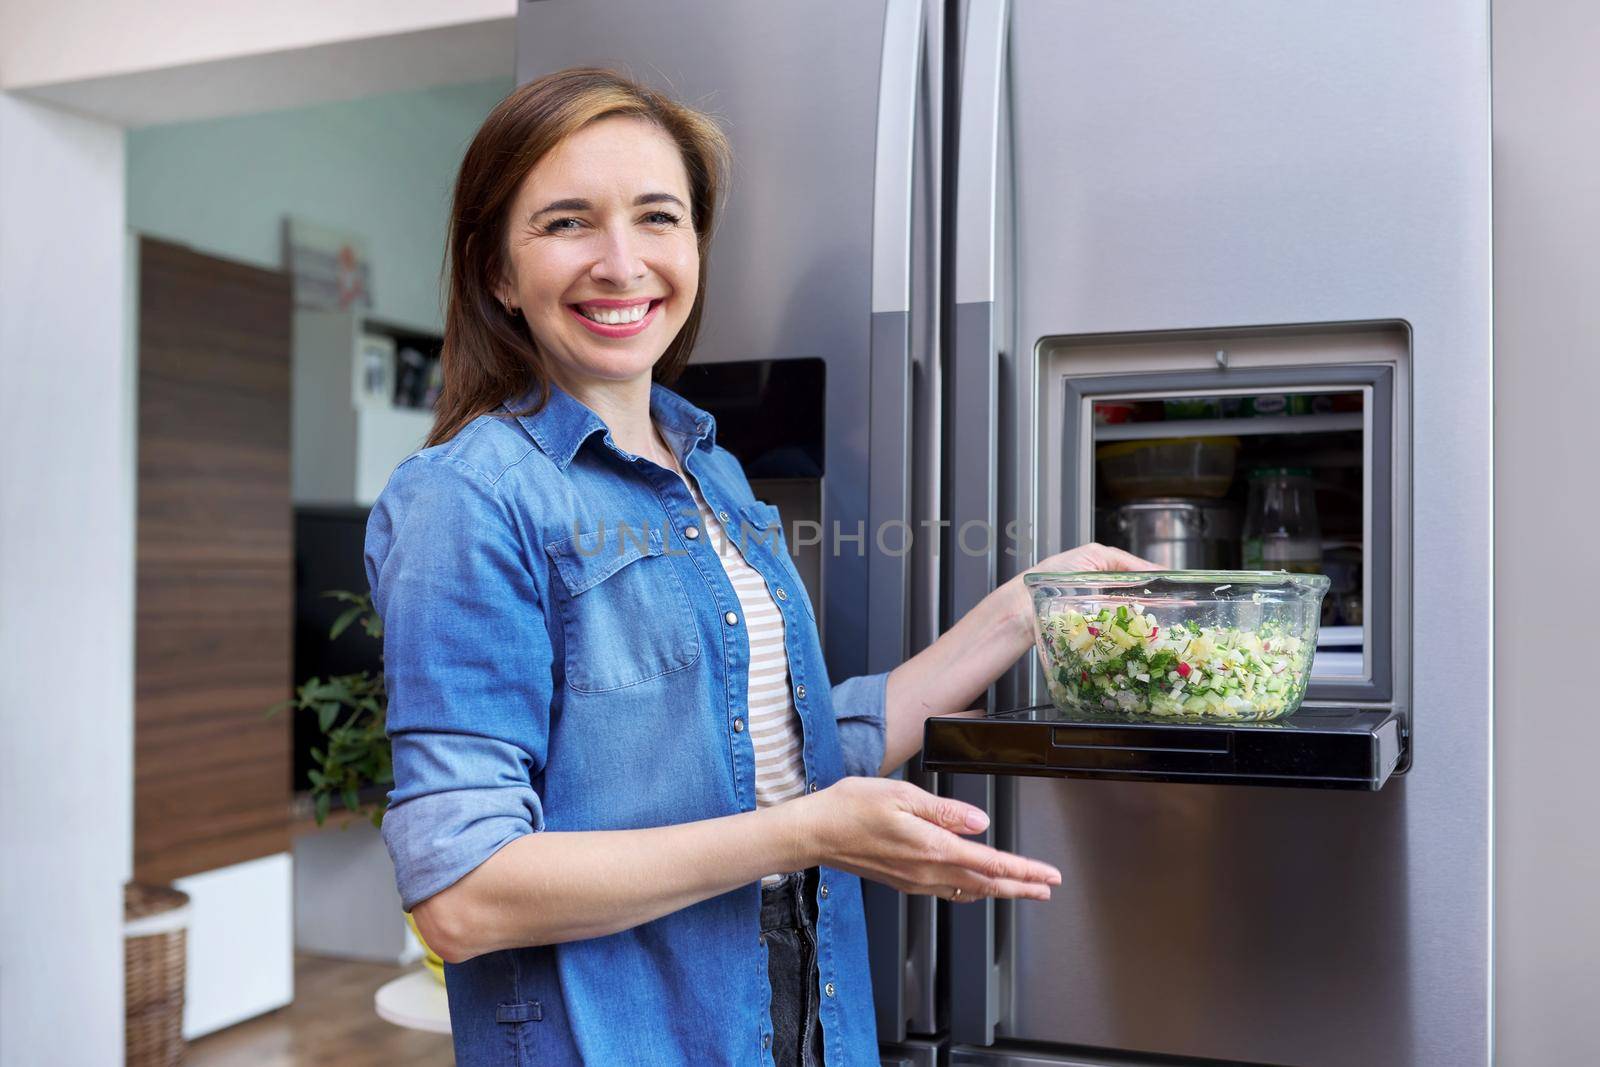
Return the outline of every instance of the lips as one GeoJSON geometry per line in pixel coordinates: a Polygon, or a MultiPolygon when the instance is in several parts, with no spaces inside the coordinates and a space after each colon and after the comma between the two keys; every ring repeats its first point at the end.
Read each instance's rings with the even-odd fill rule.
{"type": "Polygon", "coordinates": [[[609,338],[625,338],[634,336],[644,331],[658,316],[663,298],[645,300],[595,300],[565,305],[570,314],[587,329],[598,336],[609,338]],[[625,319],[628,311],[646,305],[646,312],[637,320],[608,323],[596,321],[585,314],[583,309],[612,318],[625,319]]]}

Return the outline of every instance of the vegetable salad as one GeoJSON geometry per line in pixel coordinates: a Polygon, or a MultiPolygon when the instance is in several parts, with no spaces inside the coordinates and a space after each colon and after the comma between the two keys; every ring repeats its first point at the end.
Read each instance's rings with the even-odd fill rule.
{"type": "Polygon", "coordinates": [[[1138,604],[1105,607],[1090,616],[1068,608],[1041,620],[1039,638],[1051,695],[1059,707],[1081,710],[1128,712],[1166,717],[1247,720],[1273,719],[1295,710],[1303,697],[1313,648],[1281,623],[1271,619],[1255,630],[1202,626],[1191,620],[1169,626],[1138,604]]]}

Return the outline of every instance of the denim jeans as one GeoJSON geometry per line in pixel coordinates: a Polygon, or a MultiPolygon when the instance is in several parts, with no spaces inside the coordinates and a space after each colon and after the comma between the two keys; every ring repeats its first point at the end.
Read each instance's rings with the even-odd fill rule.
{"type": "Polygon", "coordinates": [[[824,1067],[822,1032],[819,1017],[819,981],[816,960],[816,899],[819,870],[812,869],[787,875],[779,882],[762,888],[761,937],[768,954],[768,972],[772,995],[770,1013],[773,1029],[772,1053],[776,1067],[824,1067]]]}

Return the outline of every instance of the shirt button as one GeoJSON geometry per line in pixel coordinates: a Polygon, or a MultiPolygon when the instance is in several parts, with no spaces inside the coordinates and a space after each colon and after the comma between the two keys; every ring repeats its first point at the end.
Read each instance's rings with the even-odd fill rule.
{"type": "Polygon", "coordinates": [[[809,792],[813,793],[817,792],[818,786],[814,781],[809,784],[809,792]]]}
{"type": "Polygon", "coordinates": [[[689,526],[684,531],[684,536],[690,540],[696,540],[699,536],[699,528],[696,526],[689,526]]]}
{"type": "Polygon", "coordinates": [[[763,1049],[770,1049],[772,1040],[771,1034],[764,1034],[762,1038],[762,1045],[763,1049]]]}
{"type": "Polygon", "coordinates": [[[819,887],[819,894],[821,898],[826,899],[829,895],[829,888],[826,883],[822,883],[819,887]]]}
{"type": "Polygon", "coordinates": [[[803,683],[796,686],[796,697],[803,700],[806,696],[806,687],[803,683]]]}
{"type": "Polygon", "coordinates": [[[738,615],[732,611],[727,611],[724,616],[725,623],[731,626],[738,624],[738,615]]]}
{"type": "Polygon", "coordinates": [[[836,993],[836,988],[834,983],[830,982],[824,986],[825,995],[830,998],[834,997],[836,993]]]}
{"type": "Polygon", "coordinates": [[[719,510],[717,514],[719,519],[724,523],[729,522],[729,514],[724,510],[719,510]]]}
{"type": "Polygon", "coordinates": [[[786,592],[781,586],[776,589],[776,597],[781,601],[786,601],[787,597],[786,592]]]}
{"type": "Polygon", "coordinates": [[[745,727],[744,720],[741,718],[736,718],[733,723],[733,728],[736,733],[742,733],[745,727]]]}

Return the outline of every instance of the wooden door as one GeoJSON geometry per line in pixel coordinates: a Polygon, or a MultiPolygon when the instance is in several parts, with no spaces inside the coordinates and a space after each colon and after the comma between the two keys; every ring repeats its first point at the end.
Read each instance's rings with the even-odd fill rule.
{"type": "Polygon", "coordinates": [[[292,516],[290,492],[291,284],[287,275],[201,254],[178,245],[145,238],[140,245],[139,296],[134,877],[159,882],[289,850],[290,714],[266,718],[263,710],[289,695],[291,684],[292,582],[292,516]]]}

